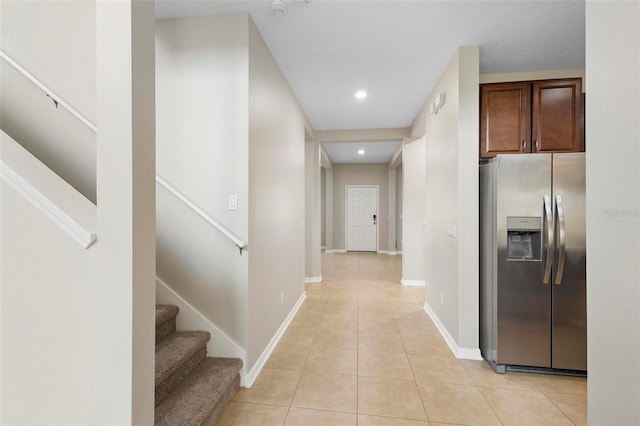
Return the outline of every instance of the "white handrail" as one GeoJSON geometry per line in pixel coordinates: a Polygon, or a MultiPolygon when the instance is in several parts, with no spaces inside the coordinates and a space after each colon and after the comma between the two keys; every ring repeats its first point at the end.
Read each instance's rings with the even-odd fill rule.
{"type": "MultiPolygon", "coordinates": [[[[94,132],[97,133],[97,126],[54,92],[5,53],[4,51],[0,50],[0,57],[55,101],[94,132]]],[[[233,242],[240,250],[241,255],[243,250],[247,246],[246,242],[237,237],[230,231],[205,212],[160,176],[156,174],[156,181],[181,201],[233,242]]]]}
{"type": "Polygon", "coordinates": [[[10,57],[5,52],[0,49],[0,57],[4,60],[26,78],[53,100],[56,104],[60,105],[84,124],[95,133],[97,133],[97,126],[91,121],[73,107],[54,92],[10,57]]]}
{"type": "Polygon", "coordinates": [[[166,181],[165,179],[158,175],[156,175],[156,182],[163,187],[190,208],[234,243],[239,249],[242,255],[242,250],[246,248],[247,243],[236,236],[229,230],[205,212],[178,190],[166,181]]]}

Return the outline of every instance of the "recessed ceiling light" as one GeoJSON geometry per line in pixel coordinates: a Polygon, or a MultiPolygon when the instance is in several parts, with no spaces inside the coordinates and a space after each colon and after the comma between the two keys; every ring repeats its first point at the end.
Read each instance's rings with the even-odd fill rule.
{"type": "Polygon", "coordinates": [[[363,155],[365,154],[365,150],[364,149],[360,149],[357,151],[359,155],[363,155]]]}
{"type": "Polygon", "coordinates": [[[364,91],[357,91],[354,96],[358,99],[365,99],[367,97],[367,93],[364,91]]]}

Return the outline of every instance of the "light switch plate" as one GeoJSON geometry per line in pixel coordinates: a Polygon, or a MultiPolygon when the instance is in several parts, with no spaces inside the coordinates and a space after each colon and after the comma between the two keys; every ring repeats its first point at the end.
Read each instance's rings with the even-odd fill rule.
{"type": "Polygon", "coordinates": [[[448,235],[451,237],[456,238],[456,225],[454,224],[448,224],[448,235]]]}
{"type": "Polygon", "coordinates": [[[231,210],[237,210],[238,208],[238,199],[237,194],[230,194],[228,198],[228,209],[231,210]]]}

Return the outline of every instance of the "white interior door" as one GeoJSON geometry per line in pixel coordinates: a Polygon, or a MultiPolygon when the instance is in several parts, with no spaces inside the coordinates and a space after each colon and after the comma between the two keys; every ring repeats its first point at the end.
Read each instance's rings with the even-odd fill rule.
{"type": "Polygon", "coordinates": [[[346,221],[346,251],[377,251],[378,194],[378,187],[363,187],[347,186],[346,221]]]}

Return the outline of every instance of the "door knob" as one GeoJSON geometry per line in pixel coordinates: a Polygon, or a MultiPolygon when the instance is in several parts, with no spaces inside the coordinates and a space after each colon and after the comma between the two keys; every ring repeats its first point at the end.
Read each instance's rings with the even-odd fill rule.
{"type": "Polygon", "coordinates": [[[377,222],[377,217],[375,213],[373,216],[373,224],[375,225],[377,222]]]}

